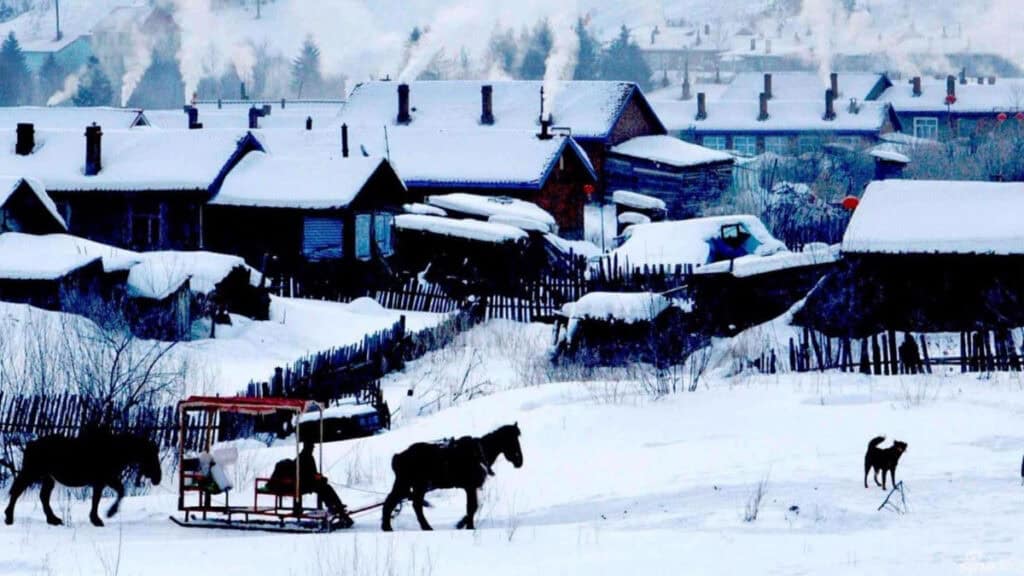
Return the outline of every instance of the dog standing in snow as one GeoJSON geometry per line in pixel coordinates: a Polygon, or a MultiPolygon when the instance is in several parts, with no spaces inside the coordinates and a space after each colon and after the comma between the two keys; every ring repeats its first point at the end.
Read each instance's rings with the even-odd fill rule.
{"type": "Polygon", "coordinates": [[[893,485],[896,485],[895,472],[900,456],[906,451],[908,444],[900,441],[894,441],[891,447],[883,449],[877,447],[885,441],[885,436],[879,436],[874,438],[869,442],[864,463],[864,487],[868,488],[867,478],[870,470],[874,468],[874,482],[886,490],[886,472],[890,473],[893,485]],[[882,483],[878,481],[878,472],[882,471],[882,483]]]}

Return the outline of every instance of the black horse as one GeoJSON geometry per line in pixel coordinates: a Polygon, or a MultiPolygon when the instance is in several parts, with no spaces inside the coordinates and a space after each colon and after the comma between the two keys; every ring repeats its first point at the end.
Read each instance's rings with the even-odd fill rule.
{"type": "Polygon", "coordinates": [[[483,485],[488,475],[493,475],[492,467],[498,456],[502,455],[518,469],[523,465],[523,457],[519,440],[520,430],[517,423],[504,426],[480,438],[468,436],[440,443],[417,443],[392,458],[392,468],[396,477],[392,490],[383,504],[382,529],[390,532],[392,513],[397,505],[406,498],[410,498],[419,523],[423,530],[432,530],[423,513],[424,497],[427,492],[436,489],[462,489],[466,492],[467,504],[467,514],[457,523],[457,528],[474,529],[474,516],[478,507],[477,492],[483,485]]]}
{"type": "Polygon", "coordinates": [[[92,486],[93,492],[90,519],[94,526],[104,526],[97,511],[103,489],[109,485],[118,496],[106,514],[109,518],[116,514],[124,494],[124,488],[121,478],[126,468],[137,464],[141,474],[149,478],[155,486],[161,482],[161,470],[158,448],[152,441],[129,435],[113,435],[105,433],[91,433],[78,438],[70,438],[58,435],[47,436],[30,442],[25,448],[22,466],[13,483],[10,492],[10,501],[5,511],[5,524],[13,524],[15,503],[21,494],[34,483],[41,482],[40,498],[49,525],[60,525],[64,522],[53,513],[49,500],[56,481],[68,487],[92,486]]]}

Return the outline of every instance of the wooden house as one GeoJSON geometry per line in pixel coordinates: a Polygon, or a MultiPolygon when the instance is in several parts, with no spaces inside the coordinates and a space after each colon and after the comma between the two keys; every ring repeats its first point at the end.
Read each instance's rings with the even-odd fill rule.
{"type": "Polygon", "coordinates": [[[98,256],[83,254],[52,254],[35,249],[34,236],[15,232],[0,233],[0,300],[31,305],[42,309],[89,314],[101,294],[102,279],[104,272],[101,260],[98,256]]]}
{"type": "Polygon", "coordinates": [[[0,233],[9,232],[21,232],[33,234],[47,234],[65,231],[66,227],[53,202],[49,197],[41,183],[32,179],[0,176],[0,233]]]}
{"type": "Polygon", "coordinates": [[[842,243],[843,261],[813,290],[795,321],[832,336],[863,337],[886,330],[917,332],[950,332],[1015,328],[1024,325],[1024,241],[1024,227],[1018,217],[1024,207],[1024,183],[956,182],[889,180],[870,184],[850,222],[842,243]]]}

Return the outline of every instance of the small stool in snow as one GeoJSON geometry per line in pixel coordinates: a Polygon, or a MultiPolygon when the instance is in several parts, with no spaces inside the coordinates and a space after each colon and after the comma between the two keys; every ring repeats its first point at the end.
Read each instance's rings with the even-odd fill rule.
{"type": "Polygon", "coordinates": [[[899,481],[892,489],[878,508],[878,512],[885,508],[902,515],[907,513],[909,509],[906,502],[904,487],[903,482],[899,481]],[[894,500],[893,496],[898,493],[899,498],[894,500]]]}

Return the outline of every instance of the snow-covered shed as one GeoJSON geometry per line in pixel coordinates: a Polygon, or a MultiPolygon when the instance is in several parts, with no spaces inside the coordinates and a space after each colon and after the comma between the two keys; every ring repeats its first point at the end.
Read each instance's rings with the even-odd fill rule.
{"type": "Polygon", "coordinates": [[[101,293],[104,270],[100,258],[94,255],[77,253],[51,253],[41,249],[35,240],[40,237],[16,232],[0,233],[0,301],[22,303],[49,310],[74,312],[85,311],[101,293]]]}
{"type": "Polygon", "coordinates": [[[1024,183],[890,180],[870,183],[853,215],[842,242],[843,261],[812,293],[796,319],[835,336],[861,336],[889,329],[914,332],[1007,329],[1024,325],[1024,223],[1018,218],[1024,208],[1024,183]]]}
{"type": "Polygon", "coordinates": [[[0,176],[0,232],[23,232],[35,234],[44,234],[62,232],[67,228],[63,219],[59,214],[54,204],[39,181],[29,178],[0,176]]]}
{"type": "Polygon", "coordinates": [[[441,195],[428,196],[425,200],[428,205],[442,209],[447,216],[473,218],[503,224],[509,224],[527,231],[534,231],[544,233],[557,233],[558,229],[554,217],[534,203],[503,196],[486,196],[464,193],[453,193],[441,195]]]}

